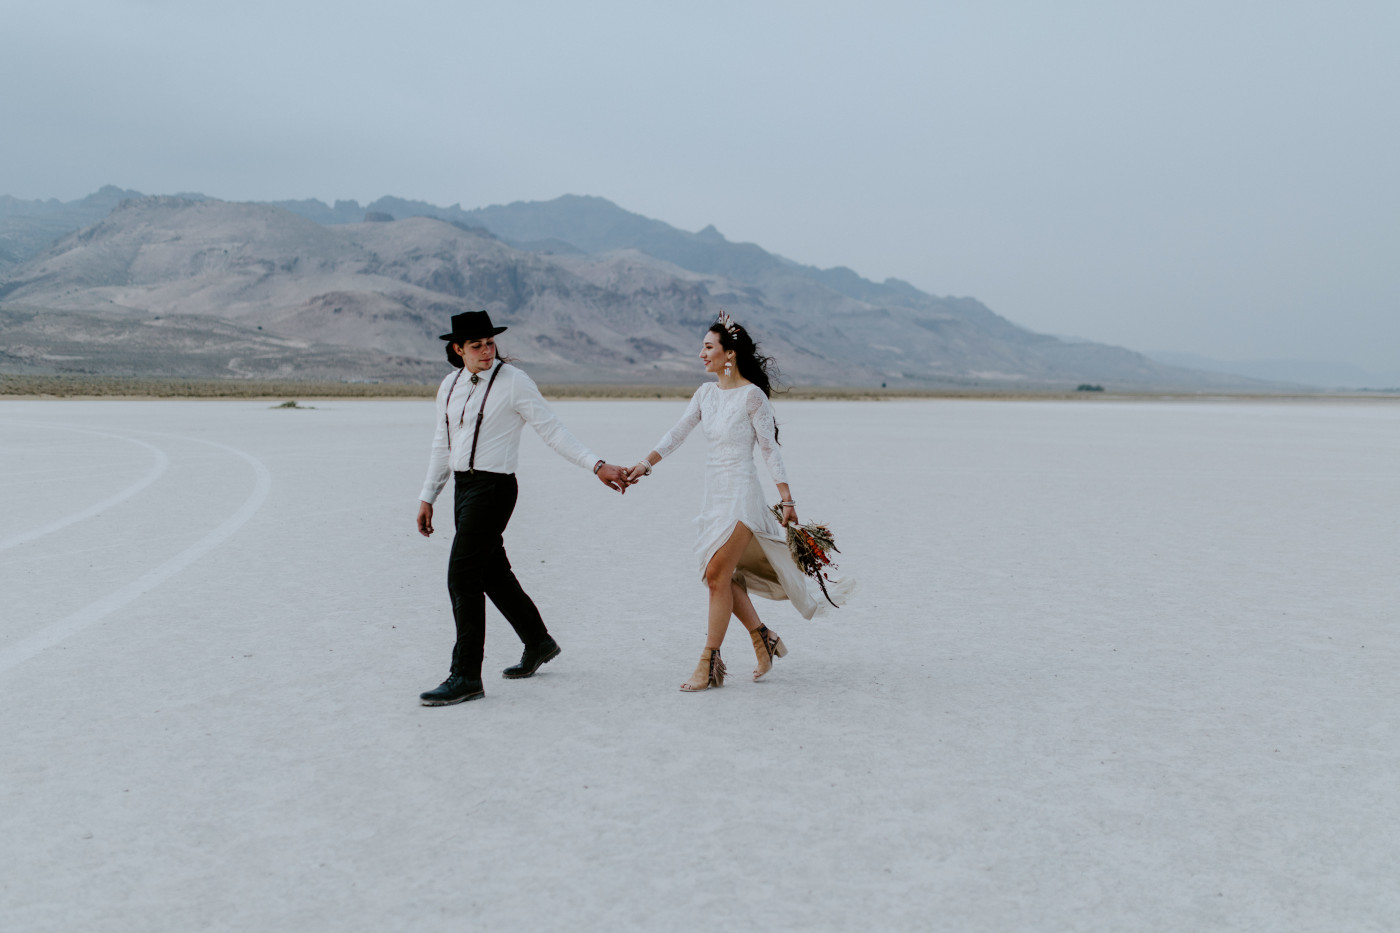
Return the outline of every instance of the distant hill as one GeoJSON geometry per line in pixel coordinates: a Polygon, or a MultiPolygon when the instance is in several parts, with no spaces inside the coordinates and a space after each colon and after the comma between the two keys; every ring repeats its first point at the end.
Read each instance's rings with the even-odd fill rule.
{"type": "Polygon", "coordinates": [[[55,199],[43,200],[20,200],[7,195],[0,195],[0,279],[11,268],[47,249],[54,241],[71,232],[101,220],[123,200],[143,196],[138,192],[108,186],[78,201],[62,202],[55,199]]]}
{"type": "Polygon", "coordinates": [[[1159,351],[1146,354],[1151,358],[1168,365],[1245,377],[1279,384],[1293,384],[1303,387],[1343,390],[1360,390],[1393,391],[1400,386],[1400,370],[1383,373],[1378,373],[1347,363],[1306,360],[1262,360],[1228,361],[1182,352],[1159,351]]]}
{"type": "Polygon", "coordinates": [[[465,226],[484,228],[512,246],[532,251],[598,253],[621,249],[634,249],[688,270],[743,280],[776,274],[808,278],[836,291],[859,299],[930,298],[911,285],[894,278],[878,285],[843,267],[824,270],[799,264],[770,253],[753,244],[730,242],[712,226],[694,234],[625,210],[601,197],[566,195],[547,202],[519,202],[464,211],[458,204],[443,209],[424,202],[384,197],[362,208],[354,201],[337,201],[332,208],[316,200],[272,202],[278,206],[323,224],[358,223],[368,213],[378,213],[400,218],[426,216],[465,226]]]}
{"type": "MultiPolygon", "coordinates": [[[[748,244],[731,243],[712,228],[692,234],[626,211],[601,198],[577,197],[468,210],[386,198],[362,208],[354,202],[229,203],[197,196],[119,198],[109,213],[15,263],[0,278],[0,306],[36,313],[93,314],[132,335],[152,333],[133,324],[178,319],[186,330],[208,318],[210,346],[262,334],[267,354],[293,354],[276,365],[296,367],[295,352],[354,350],[371,356],[345,356],[346,378],[363,377],[362,369],[411,377],[401,360],[417,360],[441,370],[442,333],[452,312],[484,308],[510,329],[501,344],[542,380],[577,382],[686,382],[699,378],[695,356],[703,331],[723,306],[753,329],[795,383],[855,385],[1066,388],[1089,382],[1120,388],[1219,389],[1246,380],[1167,367],[1124,349],[1060,340],[1016,327],[971,298],[936,298],[895,279],[875,284],[847,270],[806,267],[748,244]]],[[[115,365],[118,348],[108,343],[84,358],[70,340],[61,354],[30,346],[28,367],[70,368],[115,365]]],[[[47,229],[81,218],[77,202],[15,202],[47,229]]],[[[245,374],[216,353],[207,356],[215,374],[245,374]]],[[[145,354],[141,365],[160,367],[160,354],[145,354]]],[[[107,188],[86,201],[130,193],[107,188]]],[[[227,358],[245,359],[242,343],[227,358]]],[[[28,317],[30,337],[42,330],[28,317]]],[[[0,330],[0,350],[12,339],[0,330]]]]}

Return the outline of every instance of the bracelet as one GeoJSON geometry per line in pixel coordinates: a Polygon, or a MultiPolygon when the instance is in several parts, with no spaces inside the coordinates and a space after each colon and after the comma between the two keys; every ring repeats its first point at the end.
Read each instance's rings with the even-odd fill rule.
{"type": "Polygon", "coordinates": [[[644,467],[644,475],[648,476],[652,475],[652,465],[648,460],[644,459],[639,461],[637,465],[644,467]]]}
{"type": "Polygon", "coordinates": [[[795,507],[797,503],[794,501],[790,501],[786,500],[780,502],[779,505],[782,506],[795,507]]]}
{"type": "Polygon", "coordinates": [[[595,476],[601,468],[601,467],[605,465],[605,460],[599,460],[594,466],[592,471],[595,476]]]}

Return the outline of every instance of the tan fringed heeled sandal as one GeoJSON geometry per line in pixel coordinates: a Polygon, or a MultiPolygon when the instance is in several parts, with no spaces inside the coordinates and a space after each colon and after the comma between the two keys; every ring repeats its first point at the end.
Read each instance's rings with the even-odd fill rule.
{"type": "Polygon", "coordinates": [[[780,637],[771,631],[764,625],[760,629],[749,632],[754,646],[758,665],[753,674],[753,679],[757,681],[771,670],[773,657],[784,657],[787,653],[787,649],[780,637]]]}
{"type": "Polygon", "coordinates": [[[723,686],[726,669],[721,657],[719,648],[706,648],[702,653],[700,660],[691,678],[680,686],[680,691],[693,692],[705,690],[713,686],[718,687],[723,686]]]}

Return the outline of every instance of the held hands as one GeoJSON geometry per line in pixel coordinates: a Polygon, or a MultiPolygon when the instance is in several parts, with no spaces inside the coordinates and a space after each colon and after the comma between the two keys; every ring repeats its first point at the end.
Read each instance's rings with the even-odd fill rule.
{"type": "Polygon", "coordinates": [[[624,494],[627,487],[636,484],[642,477],[651,474],[651,463],[647,460],[642,460],[632,467],[627,468],[604,463],[598,467],[596,472],[602,482],[624,494]]]}
{"type": "Polygon", "coordinates": [[[624,495],[626,488],[634,482],[629,479],[628,471],[620,466],[604,463],[594,472],[602,483],[624,495]]]}
{"type": "MultiPolygon", "coordinates": [[[[605,463],[598,467],[596,474],[603,483],[618,492],[624,494],[627,486],[631,484],[628,478],[628,471],[621,467],[605,463]]],[[[423,537],[429,537],[435,532],[432,521],[434,508],[432,504],[420,500],[416,521],[417,530],[423,537]]]]}

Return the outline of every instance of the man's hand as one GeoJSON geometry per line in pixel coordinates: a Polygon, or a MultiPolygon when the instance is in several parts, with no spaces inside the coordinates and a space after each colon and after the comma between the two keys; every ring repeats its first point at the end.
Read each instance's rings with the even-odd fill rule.
{"type": "Polygon", "coordinates": [[[432,524],[433,508],[432,504],[421,501],[417,516],[417,526],[419,533],[425,537],[432,536],[434,529],[432,524]]]}
{"type": "Polygon", "coordinates": [[[626,487],[630,484],[625,468],[605,463],[597,470],[596,474],[601,482],[620,493],[625,494],[626,487]]]}

